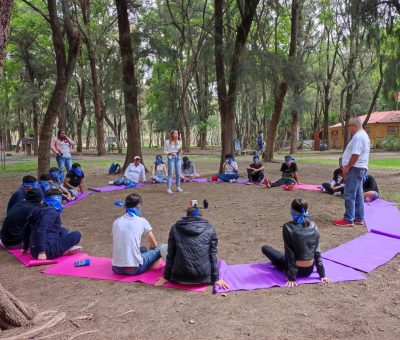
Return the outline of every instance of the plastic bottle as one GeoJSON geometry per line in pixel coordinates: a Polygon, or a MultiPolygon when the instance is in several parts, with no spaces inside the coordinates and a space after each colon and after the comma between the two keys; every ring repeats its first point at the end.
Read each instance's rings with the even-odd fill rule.
{"type": "Polygon", "coordinates": [[[74,264],[75,267],[88,266],[89,266],[91,261],[89,260],[91,259],[83,259],[85,260],[76,261],[74,264]]]}

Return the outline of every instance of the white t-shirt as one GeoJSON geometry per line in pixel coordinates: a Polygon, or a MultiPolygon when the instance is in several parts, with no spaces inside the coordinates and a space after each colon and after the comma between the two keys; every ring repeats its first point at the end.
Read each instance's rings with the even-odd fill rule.
{"type": "Polygon", "coordinates": [[[114,221],[112,230],[113,244],[113,248],[112,265],[119,267],[137,267],[143,263],[143,261],[140,250],[141,236],[153,230],[149,223],[145,218],[134,216],[132,217],[127,213],[114,221]]]}
{"type": "Polygon", "coordinates": [[[69,143],[65,141],[60,141],[60,148],[61,152],[63,155],[62,157],[70,158],[71,156],[71,147],[69,143]]]}
{"type": "Polygon", "coordinates": [[[350,159],[353,154],[359,155],[359,159],[357,161],[354,165],[354,167],[368,169],[368,165],[370,148],[370,140],[368,135],[365,130],[361,129],[354,134],[347,146],[343,154],[342,159],[342,163],[345,167],[349,163],[350,159]]]}
{"type": "Polygon", "coordinates": [[[228,162],[226,162],[225,167],[225,174],[236,174],[236,173],[233,168],[238,169],[238,167],[237,162],[233,161],[232,162],[230,165],[228,162]]]}
{"type": "Polygon", "coordinates": [[[171,143],[170,140],[166,140],[164,146],[164,152],[165,154],[172,153],[178,154],[181,150],[181,144],[179,140],[176,141],[175,144],[171,143]]]}
{"type": "Polygon", "coordinates": [[[137,166],[133,163],[130,163],[126,170],[125,171],[124,176],[131,180],[135,183],[138,183],[140,179],[140,177],[144,183],[146,180],[145,169],[142,163],[137,166]]]}

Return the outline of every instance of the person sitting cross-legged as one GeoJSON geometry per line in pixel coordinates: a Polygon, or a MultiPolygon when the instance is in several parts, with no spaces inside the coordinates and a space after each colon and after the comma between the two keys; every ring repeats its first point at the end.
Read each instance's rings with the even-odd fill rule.
{"type": "Polygon", "coordinates": [[[283,225],[282,231],[285,251],[284,254],[268,245],[262,246],[262,252],[272,263],[277,269],[285,273],[288,279],[286,286],[293,287],[297,285],[296,280],[297,277],[307,277],[311,275],[315,266],[322,282],[328,283],[332,283],[332,280],[326,277],[319,244],[320,237],[317,225],[309,219],[308,208],[308,203],[303,199],[296,199],[292,201],[291,210],[292,221],[283,225]]]}
{"type": "Polygon", "coordinates": [[[366,175],[364,178],[363,187],[364,201],[367,202],[371,202],[379,198],[379,191],[377,183],[375,179],[372,175],[366,175]]]}
{"type": "Polygon", "coordinates": [[[62,225],[61,216],[63,209],[61,204],[56,200],[50,197],[46,197],[42,206],[34,210],[27,219],[24,232],[23,249],[22,253],[27,254],[29,248],[31,256],[39,260],[54,259],[64,255],[79,253],[82,247],[78,245],[82,235],[77,231],[70,232],[62,225]]]}
{"type": "Polygon", "coordinates": [[[343,173],[342,158],[340,158],[339,161],[339,168],[334,171],[333,175],[333,179],[328,183],[323,183],[322,185],[323,191],[331,195],[340,196],[344,195],[344,182],[343,173]]]}
{"type": "Polygon", "coordinates": [[[80,193],[84,193],[83,180],[85,176],[83,172],[79,163],[73,163],[71,169],[67,174],[64,179],[64,185],[73,197],[77,197],[78,195],[78,189],[80,193]]]}
{"type": "Polygon", "coordinates": [[[27,219],[31,212],[38,208],[43,199],[43,195],[40,189],[36,188],[32,188],[32,189],[26,192],[25,200],[20,202],[16,203],[8,213],[4,220],[0,233],[0,238],[4,246],[10,249],[22,248],[23,237],[24,233],[25,226],[27,219]]]}
{"type": "Polygon", "coordinates": [[[68,190],[64,185],[62,181],[64,180],[64,174],[59,168],[55,167],[54,167],[50,169],[49,174],[53,183],[51,186],[51,189],[55,187],[62,192],[62,201],[70,202],[76,199],[68,190]]]}
{"type": "Polygon", "coordinates": [[[38,183],[35,177],[28,175],[23,177],[22,182],[19,189],[13,193],[8,202],[7,207],[7,215],[10,210],[11,210],[13,206],[19,202],[23,201],[26,197],[26,193],[33,188],[37,188],[38,187],[38,183]]]}
{"type": "Polygon", "coordinates": [[[145,272],[161,258],[160,250],[163,245],[158,245],[149,222],[144,218],[140,216],[142,207],[142,199],[140,195],[136,194],[130,194],[125,198],[125,203],[118,201],[113,204],[125,207],[126,213],[114,221],[112,229],[113,246],[112,261],[112,269],[114,273],[124,275],[138,275],[145,272]],[[149,250],[144,247],[140,247],[142,236],[146,236],[150,246],[149,250]]]}
{"type": "Polygon", "coordinates": [[[198,284],[202,283],[215,284],[222,288],[227,289],[228,285],[224,280],[219,278],[217,251],[218,240],[214,226],[206,220],[202,218],[199,208],[196,206],[188,208],[186,216],[182,218],[173,225],[169,234],[168,245],[168,249],[166,257],[166,264],[163,277],[155,285],[161,285],[167,281],[177,282],[185,284],[198,284]]]}
{"type": "Polygon", "coordinates": [[[190,159],[186,156],[185,155],[182,159],[183,161],[181,167],[181,180],[184,182],[190,182],[194,179],[200,177],[200,176],[197,172],[195,166],[193,162],[189,160],[190,159]]]}
{"type": "Polygon", "coordinates": [[[142,163],[141,165],[141,157],[139,156],[135,156],[134,159],[134,163],[130,163],[126,169],[123,176],[114,181],[110,181],[109,184],[112,185],[124,185],[127,187],[134,188],[141,181],[146,182],[146,178],[145,169],[143,165],[142,163]]]}
{"type": "Polygon", "coordinates": [[[234,158],[232,154],[228,154],[226,155],[225,156],[225,161],[223,164],[223,173],[218,173],[217,175],[218,179],[224,182],[228,182],[235,183],[239,177],[239,172],[238,165],[234,160],[234,158]]]}
{"type": "Polygon", "coordinates": [[[264,177],[264,167],[258,155],[254,155],[253,158],[253,163],[250,164],[247,168],[248,179],[248,183],[246,184],[260,184],[262,185],[264,177]]]}
{"type": "Polygon", "coordinates": [[[152,169],[152,175],[151,179],[152,183],[167,183],[167,168],[165,163],[163,162],[162,155],[157,155],[153,164],[152,169]]]}
{"type": "Polygon", "coordinates": [[[280,169],[282,176],[280,179],[275,182],[271,184],[271,187],[278,187],[282,185],[292,185],[297,183],[298,185],[299,181],[298,168],[296,163],[294,162],[295,160],[289,155],[285,156],[285,157],[280,169]]]}

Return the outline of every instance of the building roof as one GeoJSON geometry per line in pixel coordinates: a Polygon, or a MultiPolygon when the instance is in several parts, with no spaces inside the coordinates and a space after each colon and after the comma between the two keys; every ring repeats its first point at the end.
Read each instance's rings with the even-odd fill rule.
{"type": "MultiPolygon", "coordinates": [[[[367,125],[373,124],[396,123],[400,123],[400,111],[385,111],[383,112],[373,112],[370,117],[368,121],[367,125]]],[[[342,127],[342,123],[337,123],[337,124],[330,126],[330,128],[341,127],[342,127]]],[[[359,117],[363,123],[364,121],[367,116],[368,115],[363,115],[359,117]]]]}

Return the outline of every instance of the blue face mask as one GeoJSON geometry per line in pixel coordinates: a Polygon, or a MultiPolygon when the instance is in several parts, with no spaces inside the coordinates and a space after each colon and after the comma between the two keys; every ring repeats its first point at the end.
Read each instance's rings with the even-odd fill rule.
{"type": "Polygon", "coordinates": [[[72,168],[71,171],[72,173],[79,177],[82,177],[83,173],[81,169],[79,168],[72,168]]]}
{"type": "Polygon", "coordinates": [[[186,165],[189,164],[189,160],[185,160],[182,162],[186,165]]]}
{"type": "Polygon", "coordinates": [[[302,224],[306,218],[309,218],[309,213],[303,209],[302,208],[302,212],[300,213],[292,209],[290,211],[293,221],[294,222],[297,224],[302,224]]]}
{"type": "Polygon", "coordinates": [[[48,182],[43,180],[39,180],[39,182],[41,186],[42,191],[45,192],[49,190],[51,186],[49,182],[48,184],[48,182]]]}
{"type": "Polygon", "coordinates": [[[60,172],[62,171],[50,171],[50,173],[49,173],[51,177],[57,179],[61,180],[63,177],[63,173],[60,172]]]}
{"type": "Polygon", "coordinates": [[[56,199],[52,197],[46,197],[45,200],[44,200],[48,207],[49,206],[50,206],[57,210],[60,214],[63,212],[63,207],[61,203],[56,199]]]}
{"type": "Polygon", "coordinates": [[[162,164],[162,158],[160,157],[156,157],[155,162],[157,165],[162,164]]]}
{"type": "Polygon", "coordinates": [[[253,157],[253,162],[255,162],[255,163],[259,161],[259,157],[253,157]]]}
{"type": "Polygon", "coordinates": [[[116,201],[115,200],[114,205],[119,206],[121,206],[125,207],[126,213],[128,213],[131,217],[136,216],[140,216],[141,207],[139,206],[138,206],[134,208],[130,208],[126,207],[126,205],[121,201],[116,201]]]}
{"type": "Polygon", "coordinates": [[[232,164],[233,160],[232,158],[228,158],[228,164],[232,164]]]}

